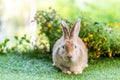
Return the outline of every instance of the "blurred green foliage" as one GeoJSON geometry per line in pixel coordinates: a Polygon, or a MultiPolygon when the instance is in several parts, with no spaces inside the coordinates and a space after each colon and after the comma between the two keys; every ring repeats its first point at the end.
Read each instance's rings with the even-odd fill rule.
{"type": "Polygon", "coordinates": [[[113,0],[115,1],[111,0],[101,0],[99,1],[93,0],[93,2],[89,3],[86,2],[86,7],[85,11],[89,13],[91,17],[92,16],[95,20],[108,23],[113,22],[120,22],[119,15],[118,10],[119,12],[120,6],[119,5],[120,1],[118,0],[113,0]]]}
{"type": "MultiPolygon", "coordinates": [[[[36,22],[37,20],[38,28],[38,37],[41,37],[41,34],[45,33],[45,37],[46,35],[48,39],[50,44],[50,50],[51,50],[55,41],[59,38],[61,37],[59,36],[63,34],[62,33],[61,29],[59,25],[60,20],[61,22],[61,17],[58,15],[54,9],[49,8],[49,11],[37,11],[35,17],[36,22]]],[[[39,43],[40,41],[42,39],[39,39],[39,43]]]]}
{"type": "Polygon", "coordinates": [[[94,0],[91,2],[84,2],[84,8],[80,7],[81,5],[80,3],[76,3],[76,1],[74,0],[57,0],[56,8],[55,6],[53,10],[51,7],[47,10],[40,10],[36,12],[34,19],[36,20],[37,24],[37,43],[35,46],[34,44],[31,50],[31,47],[30,38],[27,37],[27,35],[25,35],[21,37],[16,36],[14,37],[16,41],[16,45],[12,46],[12,48],[5,48],[7,47],[8,39],[7,39],[2,43],[0,45],[0,53],[4,53],[6,50],[7,52],[5,53],[13,52],[25,53],[28,52],[35,56],[38,56],[42,54],[51,53],[53,45],[54,45],[55,41],[57,41],[62,35],[62,30],[59,24],[60,24],[61,20],[65,20],[65,21],[68,25],[70,29],[73,24],[79,18],[81,18],[82,22],[81,23],[82,26],[80,32],[80,37],[84,42],[89,49],[89,56],[90,58],[94,58],[96,59],[102,56],[107,56],[111,57],[120,55],[120,34],[119,29],[120,31],[120,26],[119,11],[120,7],[119,5],[120,1],[118,0],[112,1],[114,0],[102,0],[98,1],[94,0]]]}
{"type": "Polygon", "coordinates": [[[66,18],[70,18],[70,20],[74,21],[75,19],[75,18],[79,17],[81,11],[85,13],[88,13],[90,17],[91,17],[95,20],[106,23],[113,22],[120,22],[119,15],[120,4],[119,6],[120,2],[120,0],[92,0],[88,1],[72,0],[58,0],[55,8],[58,12],[62,16],[66,18]]]}
{"type": "Polygon", "coordinates": [[[15,53],[23,54],[28,51],[29,51],[31,46],[30,41],[30,39],[26,36],[28,35],[23,35],[22,37],[14,36],[15,41],[14,42],[15,44],[10,47],[9,44],[10,40],[6,38],[1,44],[0,42],[0,54],[5,54],[12,53],[17,52],[15,53]]]}
{"type": "Polygon", "coordinates": [[[4,42],[0,43],[0,53],[3,54],[10,52],[8,51],[10,50],[6,47],[8,42],[9,42],[9,39],[5,39],[4,42]]]}
{"type": "MultiPolygon", "coordinates": [[[[120,37],[119,39],[120,33],[116,33],[113,29],[106,24],[101,22],[94,21],[94,19],[88,16],[90,15],[81,11],[80,13],[79,11],[79,16],[82,20],[82,25],[81,29],[80,36],[85,43],[87,47],[88,47],[90,51],[89,56],[92,58],[99,58],[101,56],[107,56],[111,57],[115,56],[115,55],[120,53],[120,49],[119,51],[120,45],[120,37]]],[[[58,15],[55,10],[51,9],[49,10],[51,11],[38,11],[35,16],[35,20],[36,20],[38,24],[38,29],[40,26],[39,32],[45,33],[49,40],[50,47],[51,47],[52,49],[53,45],[57,39],[59,39],[62,34],[61,27],[60,29],[59,23],[62,18],[59,16],[58,15]]],[[[71,22],[68,20],[65,21],[68,23],[69,27],[73,25],[71,24],[74,22],[71,22]]],[[[39,37],[42,34],[38,34],[39,37]]],[[[51,48],[49,51],[51,52],[51,48]]]]}

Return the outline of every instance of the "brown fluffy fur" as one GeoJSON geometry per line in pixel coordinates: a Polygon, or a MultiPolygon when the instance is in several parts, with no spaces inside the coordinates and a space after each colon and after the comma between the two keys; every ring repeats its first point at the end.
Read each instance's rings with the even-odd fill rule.
{"type": "Polygon", "coordinates": [[[63,31],[63,36],[58,40],[56,42],[53,48],[52,58],[53,60],[53,65],[59,68],[65,73],[71,74],[72,73],[77,74],[81,74],[84,68],[88,66],[88,50],[84,43],[83,42],[78,36],[80,28],[80,20],[78,20],[73,27],[70,33],[67,27],[67,26],[63,20],[61,24],[63,31]]]}

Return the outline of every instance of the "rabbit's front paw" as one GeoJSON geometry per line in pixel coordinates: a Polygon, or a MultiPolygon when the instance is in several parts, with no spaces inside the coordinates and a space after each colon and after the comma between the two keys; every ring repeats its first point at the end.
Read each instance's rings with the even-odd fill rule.
{"type": "Polygon", "coordinates": [[[71,71],[69,71],[63,70],[62,72],[67,74],[71,74],[71,71]]]}
{"type": "Polygon", "coordinates": [[[53,63],[52,66],[55,66],[55,63],[53,63]]]}
{"type": "Polygon", "coordinates": [[[78,71],[76,71],[72,72],[76,75],[79,74],[82,74],[82,70],[78,71]]]}
{"type": "Polygon", "coordinates": [[[85,67],[88,67],[88,64],[86,64],[85,67]]]}

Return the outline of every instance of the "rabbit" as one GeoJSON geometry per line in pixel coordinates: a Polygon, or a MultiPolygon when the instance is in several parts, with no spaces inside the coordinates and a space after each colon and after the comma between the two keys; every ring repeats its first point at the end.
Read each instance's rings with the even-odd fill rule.
{"type": "Polygon", "coordinates": [[[81,25],[81,21],[79,18],[78,21],[75,23],[70,32],[69,31],[67,26],[65,22],[63,21],[61,21],[61,24],[63,32],[63,36],[59,39],[56,42],[53,47],[52,55],[53,65],[54,66],[55,66],[61,70],[62,70],[62,72],[69,74],[73,73],[74,74],[82,74],[83,69],[87,67],[88,67],[88,50],[84,43],[79,37],[79,33],[81,25]]]}

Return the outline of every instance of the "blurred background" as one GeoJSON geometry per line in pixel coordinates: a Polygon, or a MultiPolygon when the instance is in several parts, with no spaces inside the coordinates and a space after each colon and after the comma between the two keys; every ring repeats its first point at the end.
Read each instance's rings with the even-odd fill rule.
{"type": "MultiPolygon", "coordinates": [[[[94,18],[96,21],[100,20],[98,21],[109,23],[114,23],[114,21],[116,25],[120,26],[120,24],[116,24],[120,22],[119,12],[120,10],[120,0],[0,0],[0,42],[1,42],[7,37],[11,38],[10,37],[17,34],[21,35],[23,34],[27,34],[31,35],[31,36],[35,34],[36,27],[36,23],[31,21],[34,20],[34,16],[37,10],[46,10],[50,7],[51,7],[56,10],[59,14],[65,18],[67,18],[73,20],[75,20],[72,18],[75,18],[79,16],[80,11],[83,11],[85,13],[89,13],[89,16],[94,18]]],[[[118,30],[117,28],[116,30],[118,30]]]]}
{"type": "Polygon", "coordinates": [[[120,17],[119,13],[120,9],[120,0],[0,0],[0,42],[3,42],[5,38],[9,38],[11,39],[14,37],[12,36],[18,35],[20,36],[24,34],[28,34],[34,41],[35,37],[36,31],[37,26],[35,21],[34,23],[34,17],[37,10],[48,10],[49,6],[50,7],[56,10],[58,14],[59,14],[63,17],[72,21],[73,21],[77,18],[78,18],[80,12],[82,11],[84,15],[85,13],[89,14],[88,16],[93,18],[95,22],[96,21],[97,21],[105,23],[111,26],[114,25],[117,25],[115,26],[114,26],[114,30],[119,31],[120,29],[120,17]]]}

